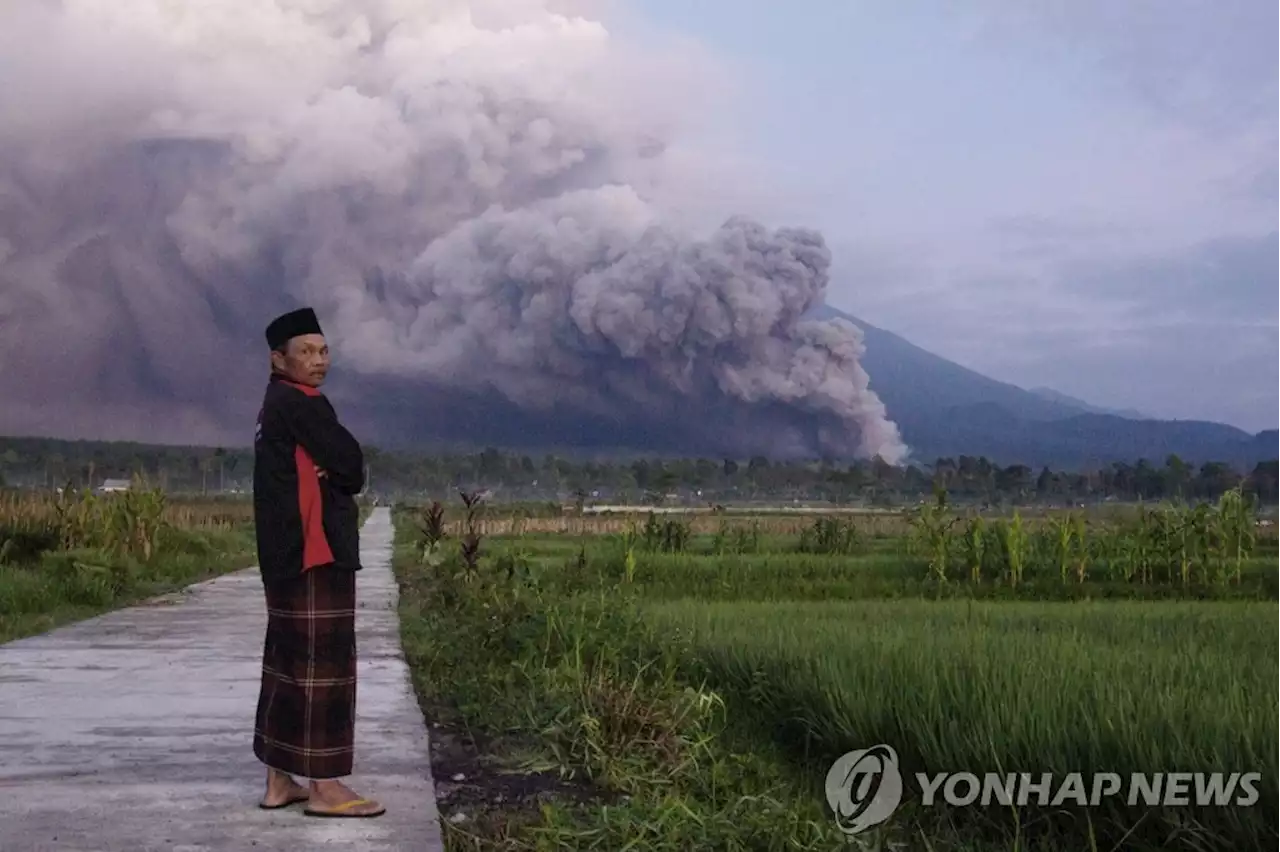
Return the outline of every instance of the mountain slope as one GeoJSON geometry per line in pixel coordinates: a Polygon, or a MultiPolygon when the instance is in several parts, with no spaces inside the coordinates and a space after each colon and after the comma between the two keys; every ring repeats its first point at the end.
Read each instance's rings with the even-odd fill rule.
{"type": "Polygon", "coordinates": [[[1040,397],[1014,385],[995,380],[934,354],[898,336],[828,306],[823,306],[812,313],[815,318],[844,318],[863,330],[866,350],[862,363],[872,379],[872,385],[895,419],[935,415],[939,410],[981,402],[997,404],[1014,416],[1028,420],[1055,420],[1083,413],[1083,409],[1040,397]]]}
{"type": "Polygon", "coordinates": [[[1061,403],[1091,413],[1112,415],[1128,419],[1142,420],[1151,419],[1149,415],[1134,409],[1115,409],[1093,405],[1068,395],[1047,387],[1029,388],[1029,392],[1044,399],[1061,403]]]}
{"type": "Polygon", "coordinates": [[[819,318],[842,317],[863,329],[866,349],[862,363],[871,377],[871,385],[885,403],[890,417],[898,423],[915,461],[928,463],[939,457],[982,454],[1002,464],[1044,465],[1080,469],[1143,458],[1160,463],[1173,453],[1192,463],[1221,460],[1243,468],[1279,456],[1275,429],[1253,435],[1229,425],[1197,421],[1165,421],[1107,413],[1057,393],[1050,398],[980,374],[924,350],[901,337],[825,305],[812,314],[819,318]]]}

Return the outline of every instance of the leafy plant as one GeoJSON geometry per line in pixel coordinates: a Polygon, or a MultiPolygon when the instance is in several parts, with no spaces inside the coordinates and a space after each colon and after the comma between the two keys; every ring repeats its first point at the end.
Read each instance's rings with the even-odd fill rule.
{"type": "Polygon", "coordinates": [[[421,562],[437,567],[443,562],[442,545],[447,535],[445,524],[445,509],[439,501],[433,501],[429,506],[419,510],[415,518],[418,535],[416,545],[421,562]]]}
{"type": "Polygon", "coordinates": [[[464,531],[460,541],[460,551],[465,577],[469,579],[474,578],[478,571],[478,563],[481,550],[482,535],[480,531],[480,521],[483,509],[484,492],[470,492],[460,489],[459,494],[465,508],[464,531]]]}

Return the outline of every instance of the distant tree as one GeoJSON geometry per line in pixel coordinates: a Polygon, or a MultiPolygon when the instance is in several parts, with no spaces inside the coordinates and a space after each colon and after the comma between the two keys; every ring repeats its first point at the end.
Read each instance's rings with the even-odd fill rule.
{"type": "Polygon", "coordinates": [[[219,492],[225,492],[225,465],[226,449],[219,447],[214,450],[214,456],[217,462],[219,477],[219,492]]]}
{"type": "Polygon", "coordinates": [[[1050,470],[1048,466],[1044,466],[1037,478],[1036,483],[1036,492],[1039,497],[1044,498],[1049,496],[1055,490],[1056,480],[1054,473],[1050,470]]]}
{"type": "Polygon", "coordinates": [[[1166,495],[1177,498],[1184,496],[1191,479],[1191,468],[1176,454],[1172,454],[1167,457],[1163,471],[1164,477],[1164,491],[1166,495]]]}

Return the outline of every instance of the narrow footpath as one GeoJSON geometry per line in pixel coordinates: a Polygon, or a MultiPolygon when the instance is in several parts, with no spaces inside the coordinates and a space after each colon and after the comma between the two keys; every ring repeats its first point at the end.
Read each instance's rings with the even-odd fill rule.
{"type": "Polygon", "coordinates": [[[251,750],[266,617],[260,578],[256,568],[228,575],[145,604],[0,646],[0,851],[5,852],[295,852],[320,848],[361,852],[429,852],[442,849],[426,731],[400,648],[396,607],[398,591],[391,569],[392,524],[388,508],[376,508],[362,529],[357,624],[359,659],[354,789],[384,802],[388,813],[372,820],[305,817],[299,806],[273,812],[258,809],[266,772],[251,750]]]}

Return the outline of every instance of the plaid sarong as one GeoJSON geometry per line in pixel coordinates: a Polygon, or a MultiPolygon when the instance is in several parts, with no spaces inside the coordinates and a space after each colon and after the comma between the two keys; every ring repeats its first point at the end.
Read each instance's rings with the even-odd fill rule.
{"type": "Polygon", "coordinates": [[[268,619],[264,648],[261,687],[254,734],[254,753],[267,766],[309,779],[337,778],[352,774],[356,695],[355,574],[350,570],[330,565],[308,570],[298,577],[265,585],[268,619]]]}

